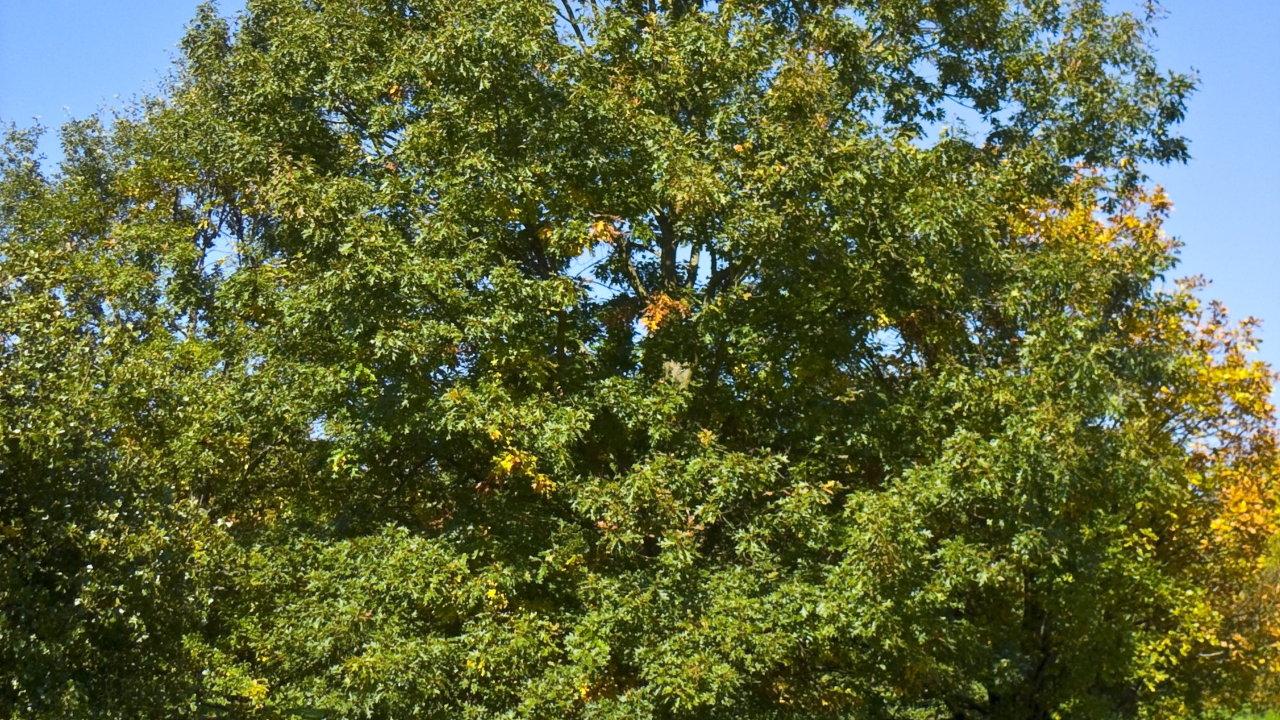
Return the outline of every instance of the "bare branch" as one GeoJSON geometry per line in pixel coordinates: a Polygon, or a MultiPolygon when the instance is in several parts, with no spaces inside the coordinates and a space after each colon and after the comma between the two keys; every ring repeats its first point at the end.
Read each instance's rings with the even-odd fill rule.
{"type": "Polygon", "coordinates": [[[628,282],[638,297],[645,300],[649,299],[649,292],[644,285],[634,264],[631,254],[631,242],[622,239],[615,247],[623,266],[623,270],[628,282]]]}
{"type": "Polygon", "coordinates": [[[677,266],[677,258],[678,240],[673,226],[669,217],[662,210],[654,210],[654,217],[659,230],[658,237],[658,242],[660,249],[660,270],[664,287],[674,288],[680,284],[677,266]]]}
{"type": "Polygon", "coordinates": [[[686,268],[686,286],[691,289],[695,286],[699,269],[702,248],[699,243],[694,243],[692,247],[689,259],[686,268]]]}
{"type": "Polygon", "coordinates": [[[561,3],[565,10],[565,14],[561,16],[567,21],[574,31],[581,47],[585,50],[587,45],[586,39],[579,25],[571,4],[568,0],[561,0],[561,3]]]}

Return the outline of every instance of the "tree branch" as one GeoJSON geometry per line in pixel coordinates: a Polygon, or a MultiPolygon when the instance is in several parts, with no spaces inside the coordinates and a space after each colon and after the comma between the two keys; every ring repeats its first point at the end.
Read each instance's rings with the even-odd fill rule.
{"type": "Polygon", "coordinates": [[[691,248],[691,253],[686,268],[686,286],[692,290],[695,286],[699,269],[701,253],[701,245],[695,242],[691,248]]]}
{"type": "Polygon", "coordinates": [[[624,274],[628,282],[639,298],[645,300],[649,299],[649,292],[644,285],[634,264],[631,254],[631,243],[623,238],[615,248],[622,263],[624,274]]]}
{"type": "Polygon", "coordinates": [[[747,268],[730,261],[722,267],[713,271],[706,287],[706,295],[708,299],[712,298],[725,287],[735,284],[745,276],[747,268]]]}
{"type": "Polygon", "coordinates": [[[561,0],[561,3],[565,10],[564,18],[572,28],[583,50],[586,50],[587,42],[585,37],[579,25],[571,4],[568,0],[561,0]]]}
{"type": "Polygon", "coordinates": [[[659,232],[658,237],[658,242],[660,249],[660,268],[663,286],[667,288],[673,288],[680,285],[676,259],[678,244],[674,228],[668,216],[660,210],[655,210],[654,215],[659,232]]]}

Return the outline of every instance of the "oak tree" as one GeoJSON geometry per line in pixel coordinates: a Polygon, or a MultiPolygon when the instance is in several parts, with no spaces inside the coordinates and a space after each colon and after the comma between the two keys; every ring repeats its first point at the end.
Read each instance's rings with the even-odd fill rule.
{"type": "Polygon", "coordinates": [[[1264,561],[1277,524],[1278,455],[1268,368],[1253,359],[1256,324],[1235,324],[1191,282],[1176,283],[1177,244],[1160,230],[1170,205],[1142,171],[1188,157],[1177,126],[1194,81],[1153,61],[1153,3],[1126,10],[1100,0],[253,0],[234,22],[204,6],[191,24],[168,89],[118,117],[68,123],[56,171],[40,164],[36,130],[10,130],[0,166],[0,714],[14,718],[817,718],[918,719],[1165,718],[1232,709],[1266,689],[1277,659],[1276,570],[1264,561]]]}

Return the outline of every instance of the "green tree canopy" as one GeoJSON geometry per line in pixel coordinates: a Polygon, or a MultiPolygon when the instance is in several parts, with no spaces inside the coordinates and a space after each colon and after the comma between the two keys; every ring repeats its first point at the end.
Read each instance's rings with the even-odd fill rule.
{"type": "Polygon", "coordinates": [[[1177,247],[1159,228],[1170,206],[1139,169],[1187,157],[1177,126],[1192,80],[1157,68],[1149,48],[1155,7],[1120,12],[1094,0],[253,0],[234,24],[205,6],[191,25],[170,89],[108,124],[92,119],[64,126],[60,169],[42,170],[35,131],[11,130],[0,164],[0,714],[14,718],[261,718],[928,719],[1169,718],[1240,705],[1277,657],[1276,574],[1262,560],[1276,524],[1278,462],[1267,368],[1250,359],[1255,333],[1171,278],[1177,247]]]}

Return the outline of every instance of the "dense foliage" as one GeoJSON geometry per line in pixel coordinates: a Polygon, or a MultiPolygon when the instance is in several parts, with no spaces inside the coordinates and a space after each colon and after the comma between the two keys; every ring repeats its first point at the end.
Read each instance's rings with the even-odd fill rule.
{"type": "Polygon", "coordinates": [[[1264,560],[1276,527],[1278,460],[1269,370],[1251,359],[1255,332],[1173,279],[1177,245],[1159,229],[1170,205],[1138,169],[1187,156],[1176,129],[1191,80],[1156,68],[1149,50],[1154,8],[1119,14],[1100,0],[253,0],[234,25],[206,6],[192,23],[171,89],[119,119],[67,124],[59,171],[41,169],[35,131],[11,130],[0,164],[0,716],[16,718],[964,718],[1172,718],[1262,704],[1275,687],[1278,563],[1264,560]]]}

